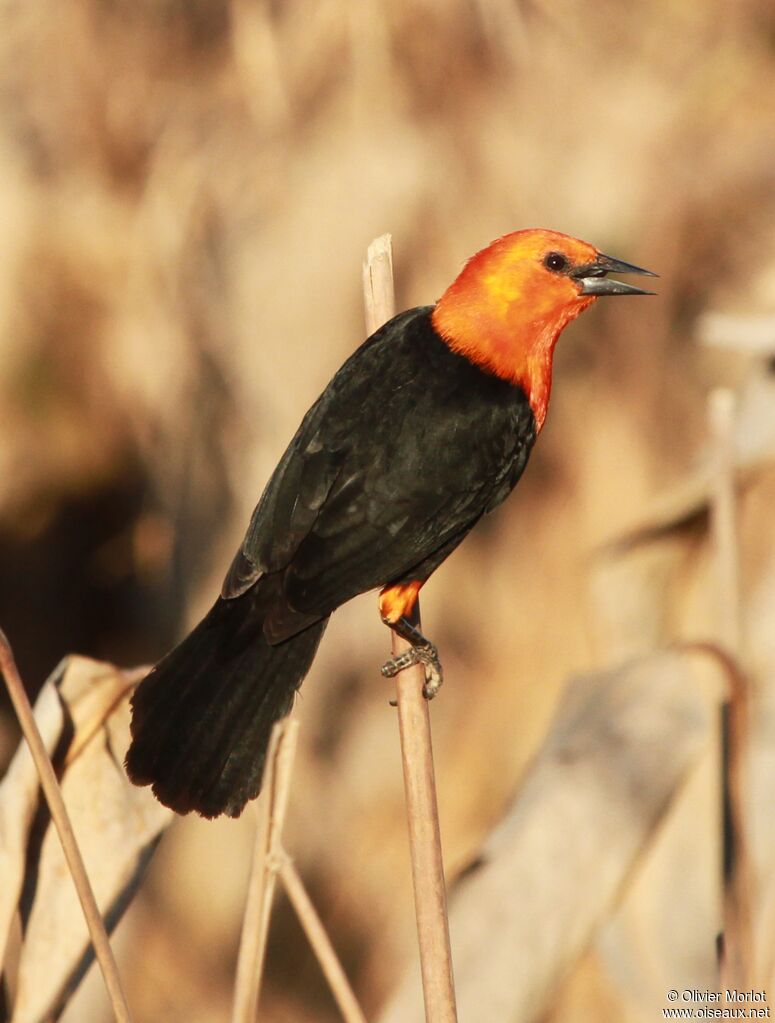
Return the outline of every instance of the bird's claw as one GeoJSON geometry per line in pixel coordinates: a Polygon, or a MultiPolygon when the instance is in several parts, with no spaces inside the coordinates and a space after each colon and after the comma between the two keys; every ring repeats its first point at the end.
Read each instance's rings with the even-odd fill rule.
{"type": "Polygon", "coordinates": [[[401,671],[415,664],[419,663],[423,665],[425,674],[425,682],[423,686],[423,695],[428,701],[434,698],[443,684],[443,672],[437,649],[433,644],[427,642],[422,644],[412,645],[409,649],[393,656],[382,666],[381,672],[384,677],[392,678],[401,671]]]}
{"type": "Polygon", "coordinates": [[[428,700],[434,699],[443,683],[443,672],[437,649],[433,644],[418,648],[419,658],[424,667],[426,680],[423,686],[423,695],[428,700]]]}

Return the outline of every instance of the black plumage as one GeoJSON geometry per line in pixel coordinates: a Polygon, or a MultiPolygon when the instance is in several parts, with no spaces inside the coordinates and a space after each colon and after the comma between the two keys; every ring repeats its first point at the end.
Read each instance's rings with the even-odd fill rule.
{"type": "Polygon", "coordinates": [[[266,747],[273,723],[289,711],[295,694],[310,666],[330,613],[355,595],[388,584],[426,579],[483,515],[505,499],[523,472],[536,432],[535,419],[522,389],[481,369],[448,347],[431,323],[432,306],[401,313],[368,339],[343,365],[301,423],[266,488],[223,585],[222,594],[203,622],[142,681],[133,698],[132,744],[127,757],[128,774],[138,784],[151,784],[160,800],[182,813],[194,809],[207,816],[239,813],[247,800],[258,794],[266,747]]]}

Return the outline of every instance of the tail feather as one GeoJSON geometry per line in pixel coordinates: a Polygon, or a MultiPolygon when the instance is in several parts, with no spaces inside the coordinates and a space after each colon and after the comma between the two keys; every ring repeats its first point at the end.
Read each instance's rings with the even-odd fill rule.
{"type": "Polygon", "coordinates": [[[224,813],[237,817],[247,801],[259,793],[267,746],[274,723],[290,711],[296,692],[310,667],[328,619],[321,620],[280,644],[271,645],[264,636],[263,623],[276,595],[260,582],[237,599],[219,599],[198,626],[142,680],[132,699],[132,742],[126,758],[127,773],[137,785],[151,784],[158,799],[181,814],[194,810],[209,818],[224,813]]]}

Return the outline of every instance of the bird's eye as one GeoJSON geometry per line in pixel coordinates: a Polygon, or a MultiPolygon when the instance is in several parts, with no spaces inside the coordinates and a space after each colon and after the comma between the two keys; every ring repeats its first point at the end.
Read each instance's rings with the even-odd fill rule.
{"type": "Polygon", "coordinates": [[[544,260],[544,265],[550,270],[556,272],[562,272],[568,267],[568,260],[562,253],[552,252],[547,255],[544,260]]]}

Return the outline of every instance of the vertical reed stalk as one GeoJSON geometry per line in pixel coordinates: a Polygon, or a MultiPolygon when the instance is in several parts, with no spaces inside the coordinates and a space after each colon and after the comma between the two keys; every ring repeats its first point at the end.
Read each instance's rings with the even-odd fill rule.
{"type": "MultiPolygon", "coordinates": [[[[425,677],[422,665],[417,664],[400,672],[396,678],[397,700],[416,914],[426,1019],[427,1023],[456,1023],[457,1018],[438,812],[428,704],[422,693],[425,677]]],[[[383,235],[373,241],[369,247],[363,273],[367,329],[370,335],[395,313],[390,235],[383,235]]],[[[395,656],[409,648],[409,644],[393,632],[392,651],[395,656]]],[[[417,602],[413,624],[420,629],[419,602],[417,602]]]]}
{"type": "Polygon", "coordinates": [[[751,873],[745,831],[745,761],[748,742],[748,708],[745,681],[741,670],[741,623],[734,442],[735,398],[730,390],[720,389],[711,393],[708,410],[715,460],[712,474],[711,529],[715,563],[717,602],[717,631],[721,647],[738,668],[734,676],[736,680],[722,705],[720,719],[721,761],[723,926],[719,965],[721,989],[731,988],[746,989],[752,984],[753,952],[750,879],[751,873]]]}

